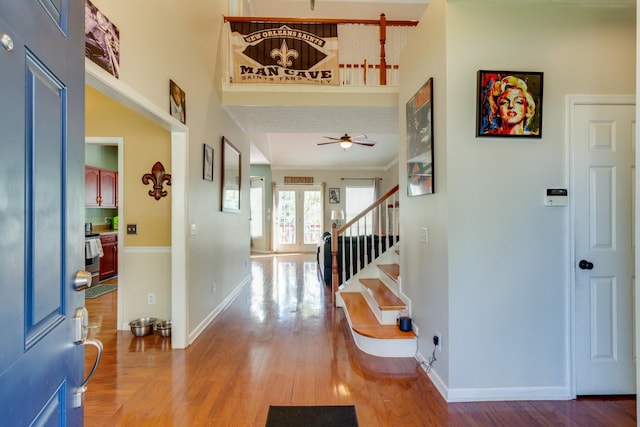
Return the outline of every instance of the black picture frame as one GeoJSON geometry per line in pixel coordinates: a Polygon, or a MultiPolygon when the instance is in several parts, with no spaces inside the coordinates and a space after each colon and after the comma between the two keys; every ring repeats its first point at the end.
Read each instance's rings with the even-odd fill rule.
{"type": "Polygon", "coordinates": [[[223,135],[222,140],[221,195],[221,211],[231,213],[240,213],[241,184],[241,152],[223,135]]]}
{"type": "Polygon", "coordinates": [[[340,188],[329,188],[329,203],[332,204],[339,204],[340,202],[340,188]]]}
{"type": "Polygon", "coordinates": [[[203,180],[213,181],[214,161],[214,148],[204,143],[203,154],[203,180]]]}
{"type": "Polygon", "coordinates": [[[477,74],[477,96],[476,137],[542,138],[543,73],[530,71],[505,71],[479,70],[477,74]]]}
{"type": "Polygon", "coordinates": [[[411,197],[434,193],[434,140],[433,117],[433,78],[429,78],[423,85],[409,100],[406,105],[407,149],[407,195],[411,197]]]}

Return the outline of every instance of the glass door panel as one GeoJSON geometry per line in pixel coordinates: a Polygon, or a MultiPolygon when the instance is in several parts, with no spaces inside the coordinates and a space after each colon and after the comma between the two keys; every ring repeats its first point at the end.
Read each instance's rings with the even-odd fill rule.
{"type": "Polygon", "coordinates": [[[278,190],[276,223],[277,227],[277,240],[278,246],[287,245],[291,245],[296,243],[296,191],[292,190],[278,190]]]}
{"type": "Polygon", "coordinates": [[[304,231],[303,244],[308,245],[316,245],[320,240],[322,229],[322,208],[321,191],[317,190],[304,190],[304,231]]]}
{"type": "Polygon", "coordinates": [[[290,252],[297,251],[312,252],[316,250],[322,233],[323,215],[323,204],[321,186],[276,186],[276,205],[274,209],[276,213],[274,234],[276,244],[274,249],[278,252],[290,252]]]}

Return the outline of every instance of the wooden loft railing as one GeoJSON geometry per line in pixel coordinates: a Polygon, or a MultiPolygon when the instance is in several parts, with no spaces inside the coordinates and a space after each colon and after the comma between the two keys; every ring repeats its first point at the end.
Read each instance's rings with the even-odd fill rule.
{"type": "Polygon", "coordinates": [[[379,20],[363,20],[292,18],[258,17],[247,17],[225,16],[224,21],[229,23],[256,22],[285,22],[319,24],[325,23],[338,24],[338,49],[341,85],[345,86],[374,85],[384,86],[389,85],[398,85],[399,56],[407,40],[418,21],[387,20],[385,14],[381,14],[379,20]],[[370,70],[378,70],[372,77],[368,76],[370,70]]]}
{"type": "Polygon", "coordinates": [[[332,273],[332,298],[335,306],[335,294],[340,286],[365,267],[375,261],[375,259],[392,246],[399,241],[399,204],[398,185],[396,185],[339,229],[334,222],[331,233],[332,273]]]}

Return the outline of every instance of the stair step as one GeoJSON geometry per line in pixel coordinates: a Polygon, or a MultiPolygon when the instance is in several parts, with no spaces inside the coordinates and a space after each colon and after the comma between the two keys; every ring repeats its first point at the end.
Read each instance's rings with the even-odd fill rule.
{"type": "Polygon", "coordinates": [[[410,339],[415,338],[415,334],[411,331],[406,332],[402,331],[395,325],[381,325],[371,311],[366,301],[360,292],[342,292],[341,296],[344,302],[344,307],[351,322],[351,326],[355,332],[363,336],[380,339],[410,339]]]}
{"type": "Polygon", "coordinates": [[[378,306],[379,310],[401,310],[406,309],[406,304],[391,291],[380,279],[374,278],[363,278],[359,280],[365,288],[370,291],[369,293],[378,306]]]}
{"type": "Polygon", "coordinates": [[[400,274],[399,264],[395,263],[393,264],[379,264],[378,267],[381,270],[388,276],[393,280],[397,282],[397,280],[400,274]]]}

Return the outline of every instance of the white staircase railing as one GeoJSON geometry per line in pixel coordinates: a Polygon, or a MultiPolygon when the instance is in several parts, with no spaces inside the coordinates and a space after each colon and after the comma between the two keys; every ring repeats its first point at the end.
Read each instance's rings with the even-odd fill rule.
{"type": "Polygon", "coordinates": [[[333,302],[335,306],[335,294],[340,286],[345,283],[358,272],[373,262],[388,249],[399,241],[399,205],[398,184],[340,228],[334,223],[331,232],[332,274],[332,288],[333,302]]]}

